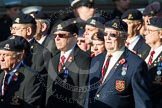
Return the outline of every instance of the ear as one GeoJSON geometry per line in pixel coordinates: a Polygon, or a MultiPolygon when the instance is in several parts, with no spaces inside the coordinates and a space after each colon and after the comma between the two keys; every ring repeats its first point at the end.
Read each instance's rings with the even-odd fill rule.
{"type": "Polygon", "coordinates": [[[140,30],[142,28],[143,24],[142,22],[140,23],[138,23],[137,31],[138,30],[140,30]]]}
{"type": "Polygon", "coordinates": [[[40,24],[42,25],[41,28],[42,33],[43,32],[46,31],[47,27],[47,24],[45,23],[40,24]]]}
{"type": "Polygon", "coordinates": [[[27,27],[27,35],[31,35],[32,33],[32,28],[31,27],[27,27]]]}

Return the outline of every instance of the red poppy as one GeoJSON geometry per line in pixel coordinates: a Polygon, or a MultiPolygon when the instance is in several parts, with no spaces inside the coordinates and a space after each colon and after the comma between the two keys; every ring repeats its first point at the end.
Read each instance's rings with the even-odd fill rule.
{"type": "Polygon", "coordinates": [[[126,62],[126,58],[125,60],[124,58],[120,60],[119,63],[120,64],[124,64],[126,62]]]}

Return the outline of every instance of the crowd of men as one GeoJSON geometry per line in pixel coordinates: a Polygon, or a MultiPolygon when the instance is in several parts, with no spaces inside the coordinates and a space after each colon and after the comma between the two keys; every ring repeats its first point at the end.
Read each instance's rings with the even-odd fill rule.
{"type": "Polygon", "coordinates": [[[95,0],[74,0],[71,4],[72,11],[68,9],[63,11],[64,12],[59,11],[53,15],[53,22],[48,15],[40,10],[24,12],[20,12],[18,3],[7,6],[7,10],[10,11],[14,8],[17,13],[14,17],[10,18],[10,23],[5,23],[9,20],[3,18],[0,21],[0,32],[0,108],[161,108],[162,104],[162,16],[162,7],[160,2],[155,1],[147,6],[143,12],[136,9],[130,9],[129,4],[131,0],[114,0],[116,7],[113,13],[95,13],[95,0]]]}

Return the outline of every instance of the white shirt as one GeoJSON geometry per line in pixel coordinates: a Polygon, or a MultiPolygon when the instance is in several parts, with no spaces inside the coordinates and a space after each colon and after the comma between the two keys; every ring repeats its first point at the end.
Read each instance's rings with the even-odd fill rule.
{"type": "Polygon", "coordinates": [[[61,57],[64,56],[65,58],[64,64],[73,50],[75,46],[75,44],[72,48],[63,54],[63,52],[61,52],[60,59],[61,62],[61,57]]]}
{"type": "Polygon", "coordinates": [[[41,44],[44,42],[44,41],[46,37],[47,36],[45,36],[41,37],[41,39],[37,42],[41,44]]]}
{"type": "Polygon", "coordinates": [[[131,41],[129,41],[130,45],[129,43],[128,49],[132,51],[135,46],[140,38],[140,35],[137,35],[137,36],[131,39],[131,41]]]}
{"type": "Polygon", "coordinates": [[[156,50],[151,49],[146,59],[145,60],[145,61],[147,64],[150,56],[150,53],[153,51],[155,51],[155,55],[154,53],[152,62],[155,60],[162,51],[162,44],[159,48],[155,49],[156,50]]]}
{"type": "MultiPolygon", "coordinates": [[[[105,80],[107,77],[112,68],[113,68],[116,63],[118,61],[121,55],[123,54],[125,47],[122,47],[119,51],[117,51],[111,54],[112,56],[109,62],[109,65],[103,80],[103,79],[102,84],[105,80]]],[[[105,59],[104,64],[105,64],[106,61],[106,59],[105,59]]],[[[106,57],[105,57],[106,58],[106,57]]]]}

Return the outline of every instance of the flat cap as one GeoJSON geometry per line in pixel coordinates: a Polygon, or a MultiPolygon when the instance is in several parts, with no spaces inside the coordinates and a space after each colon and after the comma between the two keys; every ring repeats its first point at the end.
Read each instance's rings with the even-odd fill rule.
{"type": "Polygon", "coordinates": [[[21,13],[17,15],[13,20],[13,24],[36,24],[36,23],[35,19],[31,16],[27,14],[26,14],[21,13]]]}
{"type": "Polygon", "coordinates": [[[96,27],[102,29],[104,28],[104,23],[107,21],[102,17],[93,17],[91,18],[86,21],[86,25],[92,25],[90,26],[96,27]]]}
{"type": "Polygon", "coordinates": [[[100,30],[99,31],[93,34],[91,38],[93,40],[97,40],[104,41],[104,32],[100,30]]]}
{"type": "Polygon", "coordinates": [[[38,11],[33,14],[35,19],[49,19],[49,17],[46,13],[39,11],[38,11]]]}
{"type": "Polygon", "coordinates": [[[81,6],[92,7],[94,7],[94,0],[74,0],[71,4],[72,9],[73,8],[77,8],[81,6]]]}
{"type": "Polygon", "coordinates": [[[40,6],[28,6],[30,7],[26,7],[22,9],[22,12],[25,14],[29,14],[35,12],[43,10],[42,9],[42,7],[40,6]]]}
{"type": "Polygon", "coordinates": [[[111,28],[115,30],[126,32],[127,32],[128,28],[128,27],[127,23],[126,23],[120,19],[114,19],[112,20],[111,20],[105,23],[105,28],[111,28]]]}
{"type": "Polygon", "coordinates": [[[162,18],[152,18],[148,21],[148,25],[154,26],[160,28],[162,28],[162,18]]]}
{"type": "Polygon", "coordinates": [[[70,19],[71,20],[67,20],[60,23],[53,28],[52,33],[56,32],[57,31],[66,31],[71,33],[75,33],[78,34],[79,30],[77,27],[76,22],[76,20],[70,19]]]}
{"type": "Polygon", "coordinates": [[[24,50],[27,52],[31,51],[30,50],[30,45],[26,39],[21,36],[11,36],[11,38],[8,38],[10,39],[4,41],[0,43],[0,49],[4,50],[13,51],[17,51],[18,52],[24,50]]]}
{"type": "Polygon", "coordinates": [[[162,7],[160,2],[159,1],[155,1],[153,2],[147,6],[146,7],[143,12],[143,15],[146,16],[154,16],[159,13],[162,12],[162,7]]]}
{"type": "Polygon", "coordinates": [[[142,20],[142,16],[143,17],[141,12],[139,10],[135,9],[130,9],[123,13],[122,17],[121,15],[121,19],[135,20],[142,20]]]}

